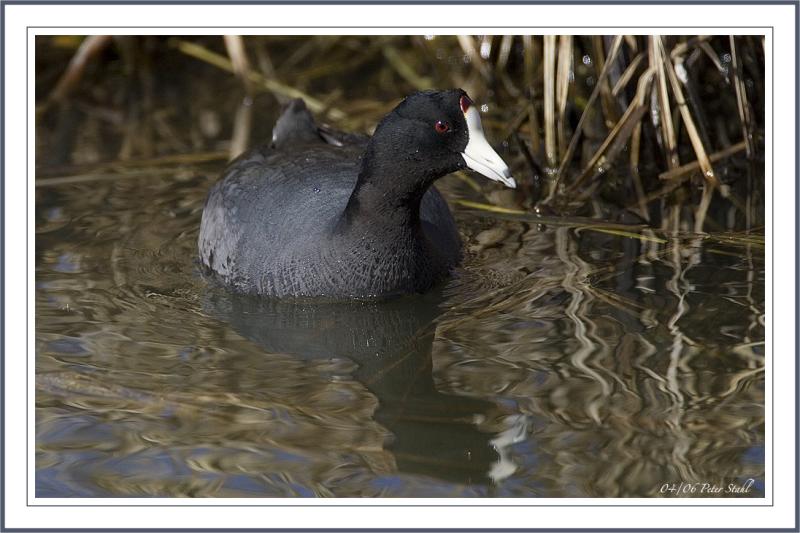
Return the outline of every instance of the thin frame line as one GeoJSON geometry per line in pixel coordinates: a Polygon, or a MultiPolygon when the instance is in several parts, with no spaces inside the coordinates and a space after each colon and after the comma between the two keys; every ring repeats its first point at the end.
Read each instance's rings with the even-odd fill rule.
{"type": "MultiPolygon", "coordinates": [[[[129,28],[184,28],[207,29],[246,29],[250,28],[257,29],[352,29],[425,29],[434,28],[461,29],[482,29],[486,28],[513,29],[551,29],[572,28],[591,29],[600,28],[596,26],[557,26],[553,25],[543,26],[514,26],[510,25],[496,26],[403,26],[359,26],[355,25],[333,26],[204,26],[146,26],[136,25],[126,26],[122,25],[114,26],[28,26],[27,29],[47,29],[98,28],[102,29],[129,28]]],[[[774,26],[742,26],[720,25],[686,26],[662,26],[658,25],[646,26],[636,26],[620,25],[606,28],[617,28],[628,29],[632,28],[683,29],[727,28],[742,29],[774,29],[774,26]]]]}
{"type": "MultiPolygon", "coordinates": [[[[29,484],[29,476],[26,474],[26,507],[148,507],[316,507],[456,507],[512,507],[521,508],[560,507],[667,507],[671,508],[716,507],[733,507],[737,499],[730,499],[730,504],[702,504],[690,505],[678,503],[674,504],[595,504],[482,504],[478,503],[452,504],[374,504],[367,505],[359,504],[327,504],[323,506],[312,504],[225,504],[205,505],[137,504],[118,505],[82,504],[32,504],[28,502],[29,484]]],[[[772,430],[772,502],[768,504],[755,504],[743,506],[758,508],[774,507],[774,420],[772,430]]],[[[31,29],[43,28],[43,26],[26,26],[26,113],[28,103],[28,48],[31,29]]],[[[356,26],[363,29],[381,28],[427,28],[431,26],[356,26]]],[[[26,472],[29,472],[28,457],[28,415],[26,419],[26,472]]],[[[26,301],[26,372],[28,372],[28,347],[27,322],[28,310],[26,301]]],[[[774,26],[737,26],[738,28],[769,29],[774,37],[774,26]]],[[[115,26],[119,28],[172,28],[175,26],[115,26]]],[[[230,26],[179,26],[179,28],[207,28],[224,29],[230,26]]],[[[27,234],[27,212],[28,208],[27,197],[28,162],[26,157],[26,236],[27,234]]],[[[735,26],[687,26],[680,29],[706,28],[708,27],[731,28],[735,26]]],[[[771,38],[772,49],[773,73],[772,90],[774,94],[774,38],[771,38]]],[[[506,28],[531,29],[541,28],[546,26],[506,26],[506,28]]],[[[309,28],[315,29],[326,28],[350,28],[355,26],[314,26],[309,28]]],[[[48,28],[87,28],[91,26],[48,26],[48,28]]],[[[482,26],[448,26],[452,28],[482,28],[482,26]]],[[[26,282],[27,284],[28,255],[26,238],[26,282]]],[[[284,26],[253,27],[274,29],[289,28],[284,26]]],[[[583,26],[584,28],[603,29],[605,26],[583,26]]],[[[26,374],[26,399],[28,394],[28,379],[26,374]]],[[[657,498],[653,501],[665,502],[670,500],[657,498]]],[[[652,27],[672,28],[675,26],[647,26],[652,27]]],[[[115,28],[112,26],[96,26],[100,28],[115,28]]],[[[293,28],[308,28],[305,26],[293,26],[293,28]]],[[[774,118],[774,97],[772,113],[774,118]]],[[[623,26],[640,28],[643,26],[623,26]]],[[[774,119],[773,120],[773,140],[774,138],[774,119]]],[[[26,116],[26,135],[28,125],[26,116]]],[[[774,386],[773,388],[773,407],[774,405],[774,386]]],[[[774,204],[774,186],[773,188],[773,206],[774,204]]],[[[773,228],[774,226],[774,208],[773,210],[773,228]]],[[[774,348],[773,350],[773,368],[774,366],[774,348]]],[[[772,178],[774,184],[774,167],[772,178]]],[[[557,28],[561,26],[550,26],[557,28]]]]}
{"type": "MultiPolygon", "coordinates": [[[[786,5],[795,4],[795,51],[800,41],[797,30],[800,26],[800,12],[795,1],[768,1],[760,2],[731,0],[718,2],[710,1],[703,2],[674,0],[670,1],[640,2],[627,2],[617,1],[597,2],[565,1],[561,2],[513,1],[506,1],[500,0],[492,4],[509,5],[552,5],[556,4],[577,5],[720,5],[786,5]]],[[[306,1],[301,0],[296,2],[274,1],[232,1],[227,4],[244,5],[287,5],[291,4],[308,5],[399,5],[406,4],[415,5],[420,4],[433,5],[437,4],[446,5],[454,4],[485,5],[490,3],[478,1],[447,1],[433,2],[403,1],[343,2],[328,2],[306,1]]],[[[0,295],[3,301],[0,307],[0,316],[4,319],[5,315],[4,281],[5,253],[4,239],[5,235],[4,218],[0,216],[0,243],[2,247],[0,254],[0,295]]],[[[191,2],[128,1],[114,2],[101,2],[108,5],[222,5],[219,1],[197,1],[191,2]]],[[[8,0],[0,2],[0,27],[4,27],[4,18],[5,4],[14,5],[30,4],[35,5],[65,5],[61,2],[47,1],[33,1],[25,2],[17,0],[8,0]]],[[[274,529],[243,528],[234,530],[220,529],[162,529],[166,531],[279,531],[274,529]]],[[[4,481],[4,469],[5,419],[0,428],[0,449],[3,453],[0,457],[0,472],[4,481]]],[[[725,529],[710,528],[695,530],[700,531],[787,531],[784,529],[776,528],[753,530],[755,529],[725,529]]],[[[514,529],[471,529],[467,531],[544,531],[540,529],[514,529]]],[[[565,532],[574,531],[630,531],[634,529],[596,529],[561,529],[565,532]]],[[[298,529],[294,531],[360,531],[362,529],[298,529]]],[[[800,189],[796,193],[796,227],[800,222],[800,213],[797,208],[800,203],[800,189]]],[[[0,75],[0,94],[4,94],[5,86],[5,64],[0,75]]],[[[800,154],[795,152],[795,177],[800,176],[800,154]]],[[[4,98],[0,98],[3,102],[0,106],[0,117],[3,121],[3,133],[5,139],[4,98]]],[[[800,110],[796,109],[797,113],[795,128],[796,139],[800,131],[800,110]]],[[[796,330],[795,339],[796,356],[800,351],[800,331],[796,330]]],[[[795,396],[797,400],[800,395],[797,387],[800,382],[800,368],[797,368],[795,396]]],[[[0,497],[0,515],[4,527],[4,509],[5,499],[0,497]]],[[[54,528],[52,529],[41,529],[37,531],[47,531],[58,532],[74,531],[76,529],[54,528]]],[[[0,358],[0,370],[4,372],[5,368],[5,351],[3,346],[3,352],[0,358]]],[[[5,199],[5,179],[4,174],[0,184],[0,194],[5,199]]],[[[75,1],[69,5],[91,5],[97,2],[75,1]]],[[[795,311],[800,313],[800,300],[797,292],[795,300],[795,311]]],[[[773,81],[773,101],[772,110],[773,122],[772,131],[774,140],[774,78],[773,81]]],[[[795,88],[799,88],[800,76],[796,67],[795,82],[795,88]]],[[[645,531],[675,531],[675,529],[661,528],[652,528],[645,531]]],[[[774,424],[773,426],[773,498],[774,496],[774,424]]],[[[800,509],[796,504],[795,509],[795,526],[797,526],[800,509]]],[[[111,531],[142,531],[142,529],[118,528],[111,531]]],[[[796,445],[800,435],[799,426],[796,422],[795,429],[796,445]]],[[[380,531],[414,531],[414,529],[383,529],[380,531]]],[[[4,143],[0,150],[0,159],[5,160],[4,143]]],[[[3,57],[4,43],[0,41],[0,61],[3,57]]],[[[796,265],[800,256],[800,250],[796,247],[795,257],[796,265]]],[[[463,529],[438,529],[435,531],[466,531],[463,529]]],[[[4,328],[5,324],[3,320],[0,330],[0,335],[4,336],[4,328]]],[[[773,302],[773,317],[774,315],[774,279],[772,286],[773,302]]],[[[587,505],[584,507],[606,507],[610,505],[587,505]]],[[[747,26],[725,26],[731,28],[751,28],[747,26]]],[[[9,531],[30,531],[27,529],[9,529],[9,531]]],[[[26,270],[28,265],[26,237],[26,270]]],[[[26,232],[27,228],[27,200],[26,202],[26,232]]],[[[26,105],[26,133],[28,126],[26,105]]],[[[28,304],[26,297],[26,325],[28,304]]],[[[26,332],[26,350],[28,345],[27,330],[26,332]]],[[[796,476],[796,489],[800,477],[796,476]]],[[[28,149],[28,141],[26,137],[26,154],[28,149]]],[[[774,162],[774,144],[773,142],[772,154],[774,162]]],[[[627,507],[642,507],[638,505],[628,505],[627,507]]],[[[800,465],[796,463],[796,467],[800,473],[800,465]]],[[[627,28],[630,26],[614,26],[620,28],[627,28]]],[[[774,52],[773,54],[773,77],[774,75],[774,52]]],[[[28,168],[28,163],[26,157],[26,175],[28,168]]],[[[124,28],[137,26],[116,26],[124,28]]],[[[28,196],[28,190],[26,186],[26,201],[28,196]]],[[[772,255],[774,266],[774,245],[772,255]]],[[[99,529],[87,529],[87,531],[96,531],[99,529]]],[[[90,28],[95,26],[75,26],[90,28]]],[[[774,229],[774,209],[772,219],[774,229]]],[[[470,26],[457,26],[462,29],[470,26]]],[[[43,26],[40,28],[51,28],[51,26],[43,26]]],[[[231,28],[237,28],[237,26],[225,26],[231,28]]],[[[206,28],[206,26],[199,26],[196,28],[206,28]]],[[[28,53],[26,41],[26,58],[28,53]]],[[[26,104],[29,97],[26,93],[26,104]]],[[[301,26],[305,28],[315,28],[307,26],[301,26]]],[[[772,197],[774,203],[774,187],[772,197]]],[[[773,169],[773,184],[774,182],[774,167],[773,169]]],[[[504,505],[494,505],[499,508],[504,505]]],[[[692,507],[707,507],[698,505],[692,507]]],[[[796,239],[796,246],[800,240],[796,239]]],[[[774,336],[774,322],[772,328],[774,336]]],[[[294,28],[287,25],[285,28],[294,28]]],[[[26,280],[29,275],[26,271],[26,280]]],[[[114,28],[107,26],[101,26],[107,28],[114,28]]],[[[345,28],[354,26],[341,26],[345,28]]],[[[508,26],[516,28],[520,26],[508,26]]],[[[26,77],[26,89],[28,83],[26,77]]],[[[655,28],[660,26],[649,26],[655,28]]],[[[26,61],[26,72],[28,66],[26,61]]],[[[774,372],[772,382],[774,383],[774,372]]]]}
{"type": "MultiPolygon", "coordinates": [[[[797,3],[793,0],[766,0],[762,1],[744,0],[722,0],[718,1],[708,0],[701,1],[689,0],[655,0],[651,2],[616,0],[601,1],[595,2],[583,0],[538,1],[534,0],[499,0],[495,1],[479,0],[438,0],[434,1],[418,0],[377,0],[365,1],[349,0],[335,1],[313,0],[278,1],[262,0],[232,0],[228,2],[221,2],[217,0],[196,0],[188,2],[151,0],[131,0],[99,2],[88,0],[73,0],[67,5],[231,5],[386,5],[484,5],[488,6],[503,5],[585,5],[589,6],[618,5],[639,5],[643,6],[660,5],[788,5],[797,3]]],[[[65,2],[49,0],[7,0],[2,3],[13,5],[64,5],[65,2]]]]}
{"type": "MultiPolygon", "coordinates": [[[[511,533],[544,532],[551,533],[555,531],[566,533],[596,533],[610,531],[620,531],[629,532],[644,531],[656,533],[671,533],[675,531],[686,531],[686,529],[652,528],[648,529],[626,528],[605,529],[591,528],[560,528],[556,529],[532,528],[507,528],[503,529],[477,528],[468,529],[462,528],[447,528],[429,529],[407,528],[385,528],[381,529],[369,528],[293,528],[289,529],[261,528],[207,528],[203,529],[191,528],[163,528],[147,529],[125,528],[110,529],[104,528],[71,528],[67,529],[55,528],[34,529],[10,528],[2,531],[30,531],[59,533],[64,532],[106,531],[125,532],[153,531],[164,532],[182,531],[191,532],[199,531],[208,532],[228,532],[232,531],[251,532],[268,532],[285,533],[289,531],[293,533],[327,533],[332,532],[350,533],[354,531],[397,533],[405,532],[414,533],[420,533],[420,531],[435,531],[461,533],[465,532],[486,533],[511,533]]],[[[691,528],[691,532],[714,532],[727,533],[732,531],[739,532],[788,532],[797,531],[796,529],[778,528],[691,528]]]]}
{"type": "MultiPolygon", "coordinates": [[[[800,329],[797,324],[800,313],[800,287],[797,283],[800,279],[800,271],[798,267],[800,263],[800,153],[797,149],[797,144],[800,140],[800,56],[800,3],[795,3],[795,128],[795,186],[796,190],[795,203],[795,363],[795,478],[795,530],[800,530],[800,505],[797,501],[800,491],[800,454],[798,450],[800,446],[800,414],[798,406],[800,402],[800,329]]],[[[772,290],[773,298],[773,343],[774,341],[774,291],[775,281],[773,277],[773,286],[772,290]]],[[[774,138],[774,115],[775,103],[773,82],[773,96],[772,100],[773,118],[773,140],[774,138]]],[[[772,159],[773,163],[773,206],[774,204],[774,145],[773,141],[772,159]]],[[[773,246],[772,251],[774,272],[774,208],[773,211],[773,246]]],[[[774,473],[774,421],[773,423],[773,475],[774,473]]],[[[774,396],[774,371],[773,373],[773,398],[774,396]]],[[[773,78],[774,74],[774,52],[773,54],[773,78]]]]}
{"type": "MultiPolygon", "coordinates": [[[[5,367],[5,257],[5,208],[0,216],[0,374],[4,381],[6,376],[5,367]]],[[[5,109],[5,38],[0,40],[0,62],[2,66],[0,70],[0,123],[2,123],[2,142],[0,142],[0,197],[0,201],[5,202],[5,147],[6,132],[5,109]]],[[[0,412],[0,483],[5,487],[5,393],[0,398],[2,405],[0,412]]],[[[0,495],[0,529],[5,527],[5,497],[0,495]]],[[[0,2],[0,29],[5,30],[5,4],[0,2]]],[[[28,357],[28,334],[26,330],[26,362],[28,357]]],[[[26,315],[28,312],[28,303],[26,297],[26,315]]],[[[26,365],[26,381],[28,378],[28,370],[26,365]]],[[[26,439],[26,462],[28,454],[26,439]]],[[[26,404],[28,400],[28,393],[26,389],[26,404]]],[[[26,492],[28,474],[26,471],[26,492]]],[[[26,188],[27,184],[27,165],[26,167],[26,188]]],[[[26,219],[28,206],[26,200],[26,219]]],[[[27,260],[27,243],[26,245],[26,262],[27,260]]]]}
{"type": "MultiPolygon", "coordinates": [[[[29,31],[26,27],[26,44],[25,51],[26,63],[25,67],[26,85],[26,95],[25,99],[26,103],[25,112],[26,119],[25,132],[25,142],[26,146],[25,150],[26,182],[25,192],[26,204],[25,226],[26,230],[25,236],[26,248],[25,258],[26,268],[26,288],[25,286],[26,300],[25,327],[26,335],[25,343],[26,349],[26,374],[25,378],[26,404],[29,398],[30,364],[30,348],[28,330],[29,332],[29,312],[28,305],[29,281],[29,251],[28,247],[29,233],[29,229],[28,225],[29,215],[28,211],[29,205],[29,182],[28,178],[29,174],[29,80],[29,48],[28,43],[30,39],[29,31]]],[[[26,464],[26,504],[28,503],[29,477],[30,468],[29,459],[30,454],[28,449],[30,406],[26,409],[25,424],[26,446],[25,462],[26,464]]],[[[34,399],[34,410],[35,408],[35,397],[34,399]]]]}

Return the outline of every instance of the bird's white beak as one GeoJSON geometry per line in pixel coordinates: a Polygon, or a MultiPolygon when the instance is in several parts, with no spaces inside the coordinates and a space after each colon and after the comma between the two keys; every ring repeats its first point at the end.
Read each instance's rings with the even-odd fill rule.
{"type": "Polygon", "coordinates": [[[471,105],[464,113],[468,129],[469,141],[464,151],[461,155],[469,168],[492,180],[499,181],[511,188],[516,188],[516,183],[510,172],[508,167],[498,154],[494,151],[485,138],[477,106],[471,105]]]}

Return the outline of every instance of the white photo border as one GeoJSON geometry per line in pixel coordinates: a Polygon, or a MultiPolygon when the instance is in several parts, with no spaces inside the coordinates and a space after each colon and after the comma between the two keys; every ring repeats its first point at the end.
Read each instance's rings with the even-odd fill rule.
{"type": "Polygon", "coordinates": [[[31,4],[7,2],[3,4],[3,66],[4,306],[3,369],[4,461],[3,528],[187,528],[191,529],[364,527],[489,529],[619,528],[780,528],[797,527],[797,420],[796,267],[797,165],[797,4],[691,4],[625,5],[623,9],[605,9],[606,4],[574,5],[513,4],[487,6],[472,4],[407,5],[144,4],[31,4]],[[767,199],[767,269],[766,474],[767,497],[762,500],[606,499],[486,500],[423,499],[298,501],[292,500],[36,499],[33,487],[33,420],[34,248],[34,100],[33,40],[37,34],[128,34],[432,34],[613,34],[618,33],[705,34],[765,34],[767,101],[765,108],[767,199]],[[237,21],[267,21],[271,27],[240,26],[237,21]],[[679,23],[707,21],[716,25],[690,28],[679,23]],[[580,513],[565,514],[561,507],[585,507],[580,513]],[[774,102],[781,104],[781,113],[774,113],[774,102]],[[564,27],[565,19],[578,24],[564,27]],[[24,129],[26,135],[8,135],[24,129]],[[499,507],[493,514],[485,507],[499,507]]]}

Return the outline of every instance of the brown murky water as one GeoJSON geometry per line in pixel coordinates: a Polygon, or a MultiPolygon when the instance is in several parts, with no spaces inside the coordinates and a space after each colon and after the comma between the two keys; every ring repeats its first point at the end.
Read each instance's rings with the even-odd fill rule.
{"type": "MultiPolygon", "coordinates": [[[[234,296],[201,276],[196,263],[196,239],[204,198],[224,163],[154,166],[97,179],[42,185],[36,193],[36,494],[41,497],[213,496],[220,497],[386,496],[391,497],[669,497],[672,484],[752,485],[748,493],[715,495],[764,497],[764,239],[728,234],[598,231],[569,220],[541,225],[528,218],[476,212],[454,202],[475,199],[475,191],[454,176],[440,182],[464,233],[469,255],[453,280],[433,293],[380,303],[326,304],[277,302],[234,296]]],[[[84,141],[82,152],[104,149],[84,141]]]]}

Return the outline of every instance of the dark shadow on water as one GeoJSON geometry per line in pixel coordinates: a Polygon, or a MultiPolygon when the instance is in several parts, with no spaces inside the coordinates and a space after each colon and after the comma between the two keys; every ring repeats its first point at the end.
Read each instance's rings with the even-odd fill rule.
{"type": "Polygon", "coordinates": [[[227,323],[239,334],[263,347],[267,358],[272,353],[292,354],[303,360],[341,358],[352,360],[359,366],[352,376],[367,388],[380,402],[374,418],[392,433],[393,437],[387,448],[393,453],[398,469],[403,472],[427,475],[447,481],[468,484],[485,484],[490,481],[489,472],[500,457],[490,442],[494,435],[479,431],[474,421],[499,408],[495,404],[478,399],[441,393],[436,388],[433,378],[431,353],[442,296],[438,291],[428,295],[399,298],[384,302],[315,303],[292,301],[279,301],[233,294],[218,289],[209,291],[205,303],[206,311],[227,323]]]}

